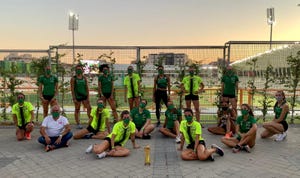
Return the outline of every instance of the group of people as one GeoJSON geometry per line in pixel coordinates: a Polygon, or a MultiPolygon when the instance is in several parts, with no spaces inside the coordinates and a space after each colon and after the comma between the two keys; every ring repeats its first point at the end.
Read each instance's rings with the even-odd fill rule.
{"type": "MultiPolygon", "coordinates": [[[[114,84],[113,85],[114,78],[110,73],[108,64],[104,64],[99,67],[101,74],[98,78],[98,95],[97,106],[93,108],[90,106],[88,80],[83,74],[83,68],[80,64],[75,67],[76,74],[70,81],[72,97],[75,107],[74,115],[78,131],[73,135],[68,119],[61,114],[61,110],[55,97],[58,93],[58,78],[51,74],[50,66],[45,67],[45,75],[38,77],[39,91],[39,95],[43,105],[44,113],[44,119],[39,130],[41,135],[37,140],[46,147],[44,147],[46,152],[63,147],[68,147],[71,138],[78,139],[87,138],[101,139],[105,140],[99,144],[90,145],[86,150],[86,153],[94,152],[98,158],[103,158],[107,156],[113,156],[117,157],[130,155],[129,149],[123,147],[130,138],[134,149],[141,147],[135,143],[135,138],[147,139],[151,139],[151,132],[155,130],[155,125],[151,123],[151,118],[150,111],[146,108],[147,104],[147,100],[140,98],[141,84],[141,80],[138,74],[134,73],[132,65],[128,67],[128,75],[124,78],[125,94],[125,101],[129,103],[129,110],[122,111],[119,119],[116,109],[116,104],[113,96],[114,84]],[[81,103],[85,106],[89,120],[86,128],[82,128],[79,116],[81,103]],[[109,120],[111,116],[110,112],[106,107],[106,102],[108,102],[111,108],[114,121],[114,125],[112,129],[109,120]],[[48,110],[50,104],[52,113],[48,116],[48,110]]],[[[224,152],[217,144],[212,144],[211,148],[207,148],[202,134],[202,127],[200,121],[199,94],[203,91],[204,87],[202,79],[196,75],[194,66],[189,68],[189,75],[185,76],[182,81],[181,90],[185,95],[186,107],[183,112],[184,118],[182,118],[182,111],[174,106],[170,98],[170,80],[169,76],[164,74],[164,70],[163,66],[158,66],[158,74],[154,79],[153,96],[153,100],[156,104],[157,127],[160,125],[161,101],[165,104],[167,108],[165,112],[165,121],[159,131],[165,135],[174,138],[176,143],[180,144],[178,150],[182,150],[181,157],[185,160],[214,160],[213,153],[224,156],[224,152]],[[190,104],[193,103],[195,110],[195,116],[190,104]],[[185,142],[187,145],[187,149],[183,150],[185,142]]],[[[257,125],[251,108],[246,104],[242,104],[241,109],[241,116],[237,116],[237,98],[238,78],[233,72],[231,67],[227,67],[227,72],[222,79],[222,95],[221,110],[217,112],[220,119],[217,127],[207,128],[212,133],[226,135],[220,140],[226,145],[233,148],[233,152],[244,150],[248,152],[255,144],[257,125]]],[[[13,117],[16,127],[16,135],[18,140],[31,139],[31,133],[34,127],[34,109],[30,102],[25,102],[25,96],[22,92],[17,95],[17,102],[12,108],[13,117]]],[[[275,117],[272,121],[263,124],[264,130],[261,135],[263,139],[277,134],[276,141],[283,140],[286,136],[286,131],[288,127],[286,119],[289,110],[283,91],[276,92],[276,103],[274,107],[275,117]]]]}

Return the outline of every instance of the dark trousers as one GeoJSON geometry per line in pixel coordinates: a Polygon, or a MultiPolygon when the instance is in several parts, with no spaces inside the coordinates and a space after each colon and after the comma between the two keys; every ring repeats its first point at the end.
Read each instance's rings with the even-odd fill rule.
{"type": "MultiPolygon", "coordinates": [[[[55,147],[56,148],[65,147],[67,142],[69,142],[67,141],[73,137],[73,136],[72,132],[68,132],[67,134],[62,137],[61,142],[60,144],[56,144],[55,141],[57,140],[58,136],[54,137],[50,137],[51,141],[52,142],[48,145],[54,145],[55,147]]],[[[44,136],[41,136],[38,138],[38,142],[46,146],[47,144],[44,136]]]]}
{"type": "Polygon", "coordinates": [[[167,106],[168,99],[167,92],[167,91],[156,90],[155,95],[156,112],[157,121],[158,120],[160,120],[161,103],[161,99],[163,101],[166,106],[167,106]]]}

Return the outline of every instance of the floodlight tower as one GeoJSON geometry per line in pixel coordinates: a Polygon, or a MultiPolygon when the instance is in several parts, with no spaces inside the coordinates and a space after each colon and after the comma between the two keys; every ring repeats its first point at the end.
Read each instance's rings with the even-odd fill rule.
{"type": "Polygon", "coordinates": [[[267,22],[269,26],[270,24],[270,51],[272,48],[272,33],[273,25],[275,22],[275,18],[274,9],[272,6],[271,8],[267,8],[267,22]]]}
{"type": "Polygon", "coordinates": [[[77,31],[78,29],[79,22],[79,18],[78,14],[76,14],[72,12],[70,12],[69,15],[69,30],[72,30],[72,34],[73,46],[73,64],[74,64],[76,60],[75,57],[75,38],[74,31],[77,31]]]}

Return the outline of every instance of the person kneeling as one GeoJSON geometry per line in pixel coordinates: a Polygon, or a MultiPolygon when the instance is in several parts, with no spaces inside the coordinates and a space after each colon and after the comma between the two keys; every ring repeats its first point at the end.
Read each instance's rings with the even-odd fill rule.
{"type": "Polygon", "coordinates": [[[97,156],[99,159],[103,158],[107,156],[118,157],[125,157],[129,155],[130,154],[130,150],[126,148],[124,148],[124,147],[130,136],[132,143],[134,149],[140,148],[138,147],[140,146],[135,143],[135,127],[134,122],[130,121],[130,117],[129,112],[126,110],[121,113],[121,120],[116,123],[113,128],[112,133],[107,136],[101,144],[97,144],[91,145],[86,149],[86,153],[89,153],[94,152],[97,156]]]}
{"type": "Polygon", "coordinates": [[[177,150],[182,150],[181,157],[184,160],[209,160],[214,161],[213,154],[213,153],[217,153],[218,155],[223,156],[224,154],[223,150],[218,146],[216,144],[212,144],[210,149],[206,148],[206,145],[204,140],[201,135],[202,133],[201,126],[199,122],[193,120],[193,111],[190,109],[185,109],[184,112],[185,120],[181,121],[180,126],[180,132],[182,133],[180,146],[177,150]],[[188,143],[187,149],[183,150],[183,146],[185,141],[188,143]]]}
{"type": "Polygon", "coordinates": [[[165,113],[165,121],[163,127],[158,130],[164,135],[174,138],[176,143],[180,143],[181,142],[179,128],[179,123],[181,120],[182,115],[180,110],[176,109],[174,106],[172,101],[168,101],[167,105],[168,107],[165,113]]]}
{"type": "Polygon", "coordinates": [[[41,136],[38,138],[38,142],[44,145],[45,145],[45,151],[47,152],[52,150],[55,149],[63,147],[68,147],[69,145],[69,140],[72,138],[73,134],[72,134],[70,125],[67,118],[63,116],[60,115],[60,108],[58,105],[54,105],[51,109],[51,114],[44,118],[40,130],[41,136]]]}
{"type": "Polygon", "coordinates": [[[244,150],[249,153],[250,152],[250,148],[254,147],[255,143],[257,127],[256,123],[256,119],[254,117],[253,112],[249,105],[245,104],[242,104],[241,109],[242,116],[238,116],[236,123],[236,137],[229,138],[223,137],[221,140],[224,144],[230,147],[233,147],[232,151],[235,153],[239,152],[240,150],[244,150]]]}
{"type": "Polygon", "coordinates": [[[79,139],[83,138],[90,139],[88,138],[100,139],[104,139],[110,132],[110,125],[109,123],[110,113],[108,109],[104,107],[104,103],[102,99],[98,99],[97,104],[97,108],[93,108],[91,112],[91,116],[87,128],[82,129],[76,133],[74,135],[74,139],[79,139]],[[107,128],[107,132],[106,130],[107,128]]]}

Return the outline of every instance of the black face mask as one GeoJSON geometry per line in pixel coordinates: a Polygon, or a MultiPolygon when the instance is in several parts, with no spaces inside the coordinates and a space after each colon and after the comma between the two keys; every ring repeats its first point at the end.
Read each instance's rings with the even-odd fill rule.
{"type": "Polygon", "coordinates": [[[223,112],[224,111],[228,110],[228,107],[222,107],[223,112]]]}

